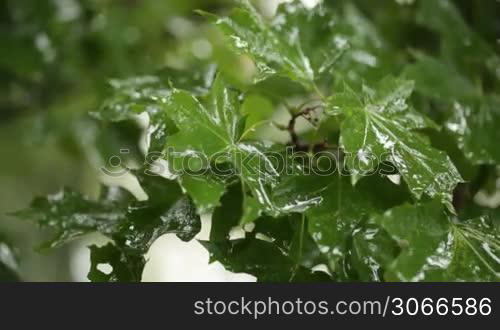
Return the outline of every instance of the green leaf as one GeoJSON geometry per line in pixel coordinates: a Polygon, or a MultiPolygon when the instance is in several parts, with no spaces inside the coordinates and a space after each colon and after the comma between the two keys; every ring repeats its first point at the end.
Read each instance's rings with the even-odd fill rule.
{"type": "Polygon", "coordinates": [[[240,223],[242,225],[251,223],[255,221],[258,217],[262,215],[262,211],[258,201],[252,196],[247,195],[244,201],[244,205],[243,214],[241,218],[240,223]]]}
{"type": "MultiPolygon", "coordinates": [[[[433,125],[431,121],[411,108],[407,103],[407,99],[413,91],[413,82],[396,79],[389,77],[381,81],[374,90],[365,88],[362,100],[358,98],[356,106],[354,101],[346,101],[342,95],[342,103],[337,105],[332,104],[332,108],[340,107],[345,119],[342,124],[341,131],[341,144],[347,155],[347,162],[355,176],[362,176],[370,174],[382,161],[391,161],[403,177],[414,196],[419,199],[425,194],[439,200],[451,209],[452,193],[455,187],[462,179],[455,166],[446,154],[433,148],[418,134],[412,131],[428,127],[433,125]]],[[[353,92],[346,92],[354,96],[353,92]]]]}
{"type": "Polygon", "coordinates": [[[269,242],[252,237],[247,238],[220,243],[205,241],[201,242],[210,253],[211,261],[217,261],[223,264],[227,270],[237,273],[247,273],[256,276],[259,282],[304,282],[327,281],[331,279],[325,273],[319,272],[315,273],[306,268],[299,266],[274,244],[269,242]]]}
{"type": "Polygon", "coordinates": [[[499,228],[486,218],[479,218],[461,222],[457,222],[449,218],[439,204],[435,203],[415,205],[405,205],[389,210],[382,216],[378,217],[374,220],[383,227],[402,248],[402,252],[390,266],[390,270],[386,277],[391,280],[406,281],[498,281],[500,277],[500,253],[499,228]]]}
{"type": "Polygon", "coordinates": [[[262,128],[269,127],[271,122],[271,117],[275,109],[274,108],[272,103],[268,99],[257,94],[252,94],[246,96],[241,109],[241,113],[245,118],[245,130],[243,134],[248,138],[253,139],[259,139],[258,133],[262,128]]]}
{"type": "MultiPolygon", "coordinates": [[[[320,251],[326,256],[329,268],[343,279],[349,278],[350,273],[361,271],[364,275],[367,271],[366,267],[379,267],[381,272],[385,264],[375,262],[386,259],[385,254],[390,254],[392,249],[390,245],[385,244],[379,249],[374,249],[366,237],[373,238],[379,230],[373,227],[366,227],[365,223],[371,214],[381,212],[388,207],[399,204],[406,197],[402,189],[390,183],[387,179],[383,179],[373,176],[362,181],[355,187],[350,182],[349,177],[333,175],[329,177],[306,178],[306,180],[315,180],[317,189],[323,185],[322,189],[318,190],[322,200],[320,205],[307,211],[306,215],[309,221],[308,230],[310,234],[319,247],[320,251]],[[357,253],[356,257],[358,265],[350,265],[349,255],[357,253]],[[365,265],[361,259],[372,260],[373,265],[365,265]],[[359,236],[364,235],[365,242],[359,242],[359,236]],[[372,235],[367,234],[370,228],[372,235]],[[350,242],[354,236],[354,243],[350,242]]],[[[381,277],[374,275],[374,280],[381,277]]],[[[313,185],[312,181],[309,185],[313,185]]]]}
{"type": "Polygon", "coordinates": [[[179,180],[182,187],[188,192],[192,199],[198,210],[198,213],[203,214],[208,212],[220,205],[220,199],[226,190],[224,181],[210,176],[192,175],[194,176],[184,175],[179,180]]]}
{"type": "Polygon", "coordinates": [[[216,242],[225,241],[229,239],[229,235],[232,228],[238,226],[243,216],[243,201],[244,199],[241,184],[235,184],[228,188],[221,201],[221,206],[215,209],[212,216],[212,221],[210,235],[210,242],[216,242]]]}
{"type": "Polygon", "coordinates": [[[175,134],[168,139],[166,156],[172,165],[175,174],[180,175],[180,181],[184,188],[194,199],[199,209],[206,211],[218,205],[226,183],[222,180],[213,180],[202,187],[202,182],[207,182],[207,177],[213,176],[215,169],[222,163],[230,163],[231,167],[226,177],[238,177],[244,185],[245,189],[249,189],[253,197],[259,204],[260,208],[273,215],[278,215],[295,211],[294,206],[299,205],[306,208],[315,204],[314,200],[305,201],[289,199],[276,202],[273,197],[273,189],[280,184],[283,167],[287,165],[286,160],[285,147],[265,142],[242,140],[241,123],[243,119],[240,113],[239,93],[224,84],[224,80],[219,76],[216,80],[205,105],[197,98],[186,91],[174,90],[168,103],[167,111],[179,129],[179,133],[175,134]],[[199,181],[197,185],[192,185],[195,180],[199,181]],[[186,179],[187,175],[192,178],[186,179]]]}
{"type": "Polygon", "coordinates": [[[34,199],[28,209],[17,212],[15,215],[24,220],[32,221],[37,224],[42,228],[49,228],[53,230],[55,234],[51,240],[44,243],[41,247],[43,249],[57,247],[77,237],[96,231],[106,234],[111,234],[118,223],[125,220],[126,216],[126,210],[121,207],[123,200],[127,201],[133,198],[122,191],[115,189],[108,190],[102,194],[101,198],[97,201],[92,200],[75,191],[65,188],[57,193],[44,197],[38,197],[34,199]]]}
{"type": "MultiPolygon", "coordinates": [[[[257,218],[247,231],[245,241],[252,241],[250,250],[264,248],[281,253],[277,255],[273,253],[269,256],[277,258],[276,262],[283,259],[283,255],[287,257],[288,268],[280,269],[280,277],[292,280],[298,275],[300,279],[306,269],[325,262],[321,253],[307,231],[305,218],[297,214],[276,218],[265,216],[257,218]],[[268,244],[255,243],[252,239],[263,240],[268,244]]],[[[240,224],[243,215],[244,197],[241,185],[237,184],[230,187],[228,191],[222,198],[222,206],[216,209],[212,217],[212,223],[209,242],[202,243],[212,254],[211,261],[220,261],[228,270],[248,272],[244,270],[238,270],[242,265],[235,265],[236,261],[227,260],[229,254],[235,253],[234,258],[241,258],[240,262],[247,262],[245,258],[251,258],[246,253],[241,255],[234,251],[225,251],[225,249],[234,246],[238,241],[230,239],[230,232],[240,224]]],[[[273,281],[260,272],[256,273],[249,271],[263,281],[273,281]]],[[[249,227],[243,225],[243,229],[249,227]]]]}
{"type": "Polygon", "coordinates": [[[138,173],[138,179],[149,197],[147,201],[137,201],[127,192],[115,187],[109,188],[104,188],[99,199],[93,200],[75,191],[65,189],[56,194],[45,197],[36,198],[32,203],[29,209],[16,213],[18,217],[35,222],[42,227],[50,229],[55,232],[54,238],[43,244],[41,248],[49,248],[56,247],[82,235],[94,232],[98,232],[112,239],[115,243],[117,251],[111,253],[109,247],[103,251],[95,251],[100,255],[109,255],[116,259],[119,251],[122,259],[138,260],[145,254],[156,239],[167,233],[175,233],[181,240],[190,241],[201,230],[201,222],[196,210],[189,197],[183,195],[178,185],[174,182],[158,177],[138,173]]]}
{"type": "Polygon", "coordinates": [[[90,251],[91,266],[88,275],[88,279],[93,282],[140,282],[142,276],[142,272],[145,265],[146,261],[142,255],[136,255],[124,253],[116,246],[109,242],[107,245],[100,247],[94,245],[89,247],[90,251]],[[99,269],[100,264],[111,268],[108,272],[99,269]]]}
{"type": "Polygon", "coordinates": [[[135,115],[145,112],[149,114],[153,119],[164,120],[165,111],[164,106],[171,92],[171,85],[188,90],[197,95],[203,95],[207,93],[213,81],[216,68],[212,64],[210,66],[188,72],[167,68],[160,71],[155,75],[145,76],[141,76],[125,79],[113,79],[108,82],[111,88],[110,96],[103,103],[99,111],[93,113],[97,118],[108,121],[120,121],[129,119],[135,115]]]}
{"type": "Polygon", "coordinates": [[[153,117],[157,115],[161,116],[162,111],[162,107],[170,93],[170,89],[164,85],[159,77],[155,76],[140,76],[122,80],[110,80],[109,83],[112,89],[111,95],[104,102],[98,112],[91,113],[96,117],[102,120],[116,122],[130,119],[139,114],[146,112],[153,117]]]}
{"type": "Polygon", "coordinates": [[[384,229],[375,224],[369,223],[358,227],[353,231],[352,238],[352,242],[350,248],[350,254],[346,262],[350,278],[355,278],[360,281],[373,282],[381,282],[385,281],[384,277],[386,268],[398,255],[400,251],[399,247],[384,229]]]}
{"type": "Polygon", "coordinates": [[[114,79],[109,82],[112,90],[109,97],[102,104],[98,111],[90,113],[96,118],[104,122],[118,122],[136,119],[139,114],[147,113],[149,117],[149,132],[151,143],[151,150],[156,151],[159,145],[163,146],[166,136],[175,132],[175,128],[166,116],[165,109],[165,103],[167,98],[170,94],[171,90],[159,76],[141,76],[122,80],[114,79]]]}
{"type": "Polygon", "coordinates": [[[238,124],[240,119],[239,114],[239,109],[238,92],[227,88],[221,77],[214,82],[207,106],[202,104],[196,97],[189,92],[181,90],[173,90],[172,94],[168,100],[167,112],[178,128],[180,132],[170,137],[167,147],[171,147],[178,153],[201,153],[208,159],[218,153],[224,151],[226,147],[235,144],[239,136],[238,124]]]}
{"type": "Polygon", "coordinates": [[[92,112],[93,116],[103,121],[112,122],[116,122],[134,119],[140,114],[145,113],[149,115],[149,133],[151,141],[151,148],[154,152],[164,145],[166,137],[176,132],[175,127],[168,118],[166,111],[166,103],[172,92],[171,84],[175,84],[176,87],[188,90],[197,95],[205,95],[213,82],[216,66],[210,65],[197,70],[186,72],[168,68],[158,72],[152,76],[140,76],[122,80],[116,79],[110,80],[111,91],[110,95],[103,103],[97,112],[92,112]]]}
{"type": "Polygon", "coordinates": [[[467,158],[474,164],[495,164],[500,163],[500,149],[497,144],[500,138],[500,132],[498,124],[500,121],[500,98],[488,97],[483,97],[479,102],[475,102],[470,105],[466,102],[455,102],[453,106],[453,114],[450,119],[446,122],[446,127],[457,139],[458,146],[464,153],[467,158]]]}
{"type": "Polygon", "coordinates": [[[471,82],[451,66],[423,54],[416,54],[417,61],[406,69],[406,76],[416,80],[416,87],[419,92],[426,96],[446,102],[447,110],[451,108],[451,113],[446,120],[445,127],[456,139],[458,147],[463,151],[465,156],[474,164],[491,164],[500,162],[500,155],[496,143],[499,137],[498,123],[500,119],[500,102],[499,97],[492,95],[485,95],[471,82]],[[447,77],[447,83],[443,84],[440,77],[447,77]]]}
{"type": "MultiPolygon", "coordinates": [[[[53,162],[63,157],[80,170],[90,164],[95,169],[114,167],[111,157],[120,154],[122,166],[131,168],[147,197],[138,201],[129,191],[115,187],[102,187],[100,196],[89,197],[69,189],[33,202],[31,208],[17,214],[55,233],[45,247],[55,247],[84,234],[98,232],[109,238],[109,245],[91,247],[91,281],[140,281],[150,244],[166,232],[188,241],[200,231],[200,215],[213,215],[209,242],[203,242],[212,257],[229,270],[253,274],[260,281],[499,281],[498,183],[500,102],[500,70],[497,1],[427,0],[409,1],[323,0],[311,9],[300,0],[280,1],[276,15],[270,18],[269,1],[255,0],[222,1],[180,1],[172,8],[173,1],[135,1],[132,12],[128,0],[109,6],[77,0],[84,15],[59,15],[58,1],[9,1],[2,12],[2,41],[11,56],[0,58],[0,109],[7,108],[5,141],[19,130],[31,140],[56,137],[42,156],[53,162]],[[204,13],[215,29],[182,13],[196,3],[206,9],[217,10],[216,15],[204,13]],[[101,90],[105,76],[126,77],[110,81],[110,91],[101,90]],[[103,94],[108,96],[99,108],[93,102],[103,94]],[[31,114],[19,121],[23,108],[31,114]],[[167,16],[165,9],[181,9],[167,16]],[[81,113],[92,109],[91,119],[81,113]],[[326,272],[312,271],[326,266],[326,272]]],[[[17,279],[12,247],[0,236],[0,279],[17,279]]],[[[5,179],[26,177],[13,156],[20,146],[15,140],[4,156],[6,166],[14,171],[5,179]]],[[[87,176],[72,183],[88,188],[87,176]]]]}
{"type": "Polygon", "coordinates": [[[240,121],[238,93],[225,87],[223,79],[218,78],[214,83],[206,106],[189,92],[175,89],[169,99],[166,111],[179,130],[179,133],[175,134],[168,139],[166,147],[166,158],[171,162],[175,174],[181,173],[180,181],[186,191],[192,195],[200,211],[205,212],[219,205],[219,200],[224,192],[224,183],[216,180],[208,180],[202,175],[188,176],[197,172],[206,173],[211,161],[218,162],[222,160],[226,161],[225,152],[235,144],[241,133],[238,126],[240,121]],[[185,171],[187,175],[183,175],[185,171]]]}
{"type": "Polygon", "coordinates": [[[309,88],[311,88],[322,75],[329,73],[332,66],[348,47],[348,43],[335,38],[334,31],[334,22],[332,13],[323,6],[317,6],[312,9],[306,8],[301,1],[297,1],[281,4],[275,17],[269,21],[261,15],[257,11],[247,0],[240,0],[241,5],[233,11],[228,17],[220,18],[209,14],[205,14],[227,37],[228,42],[237,53],[248,54],[255,62],[258,73],[255,79],[259,81],[276,74],[287,76],[309,88]]]}
{"type": "Polygon", "coordinates": [[[308,221],[304,215],[297,214],[293,214],[288,216],[279,218],[263,217],[259,218],[255,223],[254,233],[263,235],[270,240],[282,250],[286,252],[290,259],[294,261],[299,268],[299,266],[311,269],[315,266],[326,263],[326,259],[313,239],[307,230],[308,226],[308,221]]]}

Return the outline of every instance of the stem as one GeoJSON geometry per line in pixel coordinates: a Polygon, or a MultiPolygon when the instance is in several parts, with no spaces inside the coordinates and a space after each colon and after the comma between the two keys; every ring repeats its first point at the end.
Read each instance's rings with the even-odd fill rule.
{"type": "Polygon", "coordinates": [[[305,216],[306,215],[302,214],[301,219],[300,231],[299,246],[299,253],[297,263],[297,267],[299,266],[303,255],[303,242],[304,238],[305,220],[305,216]]]}
{"type": "MultiPolygon", "coordinates": [[[[244,181],[242,179],[241,181],[242,199],[242,208],[243,212],[245,211],[245,207],[247,203],[246,202],[247,197],[246,194],[246,186],[244,181]]],[[[241,218],[240,221],[241,223],[241,218]]]]}
{"type": "Polygon", "coordinates": [[[302,259],[303,255],[303,243],[304,239],[305,223],[305,216],[303,213],[301,216],[300,230],[299,235],[299,248],[295,267],[293,272],[290,278],[290,282],[293,280],[301,264],[302,259]]]}
{"type": "Polygon", "coordinates": [[[254,124],[245,131],[241,136],[238,141],[239,142],[241,142],[247,135],[258,127],[269,122],[269,120],[262,120],[264,121],[260,121],[254,124]]]}
{"type": "Polygon", "coordinates": [[[285,129],[289,132],[291,139],[291,143],[297,151],[310,152],[316,152],[334,149],[335,147],[328,144],[326,141],[324,142],[311,145],[306,144],[300,141],[298,134],[295,130],[296,122],[299,117],[303,117],[308,120],[307,116],[317,109],[322,106],[319,105],[315,106],[306,108],[295,114],[291,113],[291,118],[286,128],[285,129]]]}
{"type": "Polygon", "coordinates": [[[321,100],[325,102],[326,100],[326,98],[322,93],[318,86],[314,83],[312,84],[313,88],[317,95],[321,100]]]}

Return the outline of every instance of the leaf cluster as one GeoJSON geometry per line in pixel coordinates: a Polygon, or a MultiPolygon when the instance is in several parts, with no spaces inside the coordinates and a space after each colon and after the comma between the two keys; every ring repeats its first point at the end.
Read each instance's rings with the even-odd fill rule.
{"type": "Polygon", "coordinates": [[[500,55],[483,28],[475,27],[465,20],[451,0],[418,0],[406,5],[388,2],[367,5],[364,1],[327,1],[309,9],[299,1],[283,3],[272,18],[262,15],[250,1],[242,0],[225,16],[200,12],[212,25],[225,48],[251,72],[250,79],[236,80],[222,63],[207,63],[185,71],[169,69],[147,76],[111,81],[112,93],[92,115],[104,124],[119,123],[147,114],[148,152],[156,152],[153,160],[143,151],[141,165],[130,173],[136,177],[149,198],[139,201],[123,188],[103,188],[100,198],[92,199],[67,189],[48,197],[35,199],[30,208],[17,215],[53,229],[57,235],[46,246],[53,247],[84,234],[99,231],[113,241],[104,247],[92,247],[90,280],[109,281],[140,281],[146,251],[158,236],[172,232],[184,240],[192,240],[200,230],[200,214],[211,213],[212,222],[209,240],[200,242],[210,252],[210,260],[222,263],[229,271],[251,273],[260,281],[498,281],[500,277],[500,236],[497,210],[482,203],[476,196],[496,190],[500,107],[500,55]],[[100,272],[96,265],[107,262],[114,269],[110,275],[100,272]],[[238,227],[246,230],[243,238],[233,239],[231,230],[238,227]],[[187,164],[191,165],[188,171],[175,171],[187,164]],[[324,171],[334,165],[335,171],[324,171]]]}

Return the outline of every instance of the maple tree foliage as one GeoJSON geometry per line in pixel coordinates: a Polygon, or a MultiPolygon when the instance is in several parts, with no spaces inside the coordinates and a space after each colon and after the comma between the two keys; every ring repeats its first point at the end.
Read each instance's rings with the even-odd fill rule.
{"type": "MultiPolygon", "coordinates": [[[[478,192],[491,190],[497,178],[500,107],[500,58],[497,47],[479,31],[470,26],[450,0],[418,0],[404,6],[391,0],[370,8],[364,1],[325,1],[310,9],[297,0],[281,4],[273,17],[264,16],[250,1],[242,0],[225,13],[197,12],[213,28],[212,43],[225,51],[223,58],[194,64],[185,69],[163,69],[147,75],[112,81],[109,95],[91,115],[103,132],[147,114],[147,148],[134,148],[135,168],[125,171],[136,178],[147,198],[139,199],[125,188],[102,186],[99,198],[92,198],[67,188],[53,195],[36,198],[29,207],[15,215],[51,229],[56,234],[43,248],[56,247],[84,234],[99,232],[112,241],[103,247],[92,246],[89,279],[97,281],[139,281],[146,261],[143,257],[155,239],[170,232],[186,242],[195,239],[201,228],[200,215],[212,214],[210,238],[200,242],[209,252],[211,262],[218,261],[229,271],[253,274],[259,281],[498,281],[500,277],[500,219],[497,209],[484,206],[475,199],[478,192]],[[251,73],[244,80],[234,76],[234,63],[244,64],[251,73]],[[234,227],[246,228],[244,238],[233,239],[230,234],[234,227]],[[111,274],[102,273],[96,265],[103,263],[113,266],[111,274]],[[438,38],[438,45],[418,37],[422,32],[438,38]]],[[[133,145],[139,139],[129,134],[133,145]]]]}

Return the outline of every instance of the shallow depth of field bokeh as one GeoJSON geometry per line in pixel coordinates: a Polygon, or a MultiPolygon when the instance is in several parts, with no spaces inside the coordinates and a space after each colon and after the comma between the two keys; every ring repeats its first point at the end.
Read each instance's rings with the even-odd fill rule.
{"type": "MultiPolygon", "coordinates": [[[[98,162],[95,158],[103,150],[92,150],[94,140],[102,137],[94,136],[95,124],[85,114],[97,108],[106,92],[108,80],[150,73],[165,67],[178,68],[205,63],[217,56],[224,62],[224,55],[217,52],[209,41],[213,34],[204,20],[193,10],[222,11],[232,4],[230,0],[67,0],[5,0],[0,3],[0,34],[2,42],[0,53],[0,149],[2,153],[0,168],[0,233],[14,245],[19,261],[19,271],[22,281],[58,281],[85,280],[89,265],[87,243],[103,241],[102,237],[89,237],[62,248],[38,254],[34,249],[48,236],[30,223],[24,223],[6,214],[27,206],[34,196],[55,192],[62,186],[69,186],[92,195],[98,188],[98,162]]],[[[145,280],[229,280],[227,273],[218,265],[207,266],[208,254],[196,243],[185,244],[172,237],[164,237],[153,246],[145,280]],[[176,273],[172,274],[172,267],[176,267],[176,273]]],[[[261,1],[263,10],[271,13],[276,5],[275,1],[261,1]]]]}
{"type": "MultiPolygon", "coordinates": [[[[195,9],[223,13],[233,5],[231,0],[2,0],[0,4],[0,149],[2,155],[0,165],[0,235],[8,238],[18,254],[20,279],[28,281],[85,281],[89,265],[89,253],[86,246],[92,242],[103,243],[105,238],[92,236],[77,240],[68,246],[42,253],[35,252],[35,247],[48,236],[30,223],[22,222],[7,214],[27,206],[33,197],[55,192],[62,186],[68,186],[94,196],[99,186],[99,165],[127,143],[127,139],[140,138],[141,132],[135,127],[110,127],[104,137],[99,133],[95,122],[86,114],[98,107],[106,94],[108,80],[151,73],[163,68],[181,69],[216,62],[222,70],[227,70],[234,80],[244,81],[249,73],[244,61],[238,61],[218,43],[217,35],[201,16],[195,13],[195,9]],[[108,142],[96,144],[100,140],[108,142]]],[[[183,243],[173,235],[166,235],[158,240],[151,249],[143,279],[157,281],[213,281],[254,280],[251,276],[226,272],[220,264],[208,265],[208,254],[197,242],[183,243]]],[[[465,0],[456,2],[487,40],[494,40],[500,33],[481,23],[495,21],[496,0],[475,1],[465,0]]],[[[384,3],[404,3],[404,0],[375,1],[371,0],[354,1],[371,16],[384,17],[384,3]]],[[[279,0],[255,1],[266,15],[272,15],[279,0]]],[[[394,42],[398,42],[398,31],[391,31],[389,26],[387,30],[394,42]]],[[[201,236],[206,235],[209,221],[206,216],[201,236]]],[[[303,1],[314,6],[315,0],[303,1]]]]}

